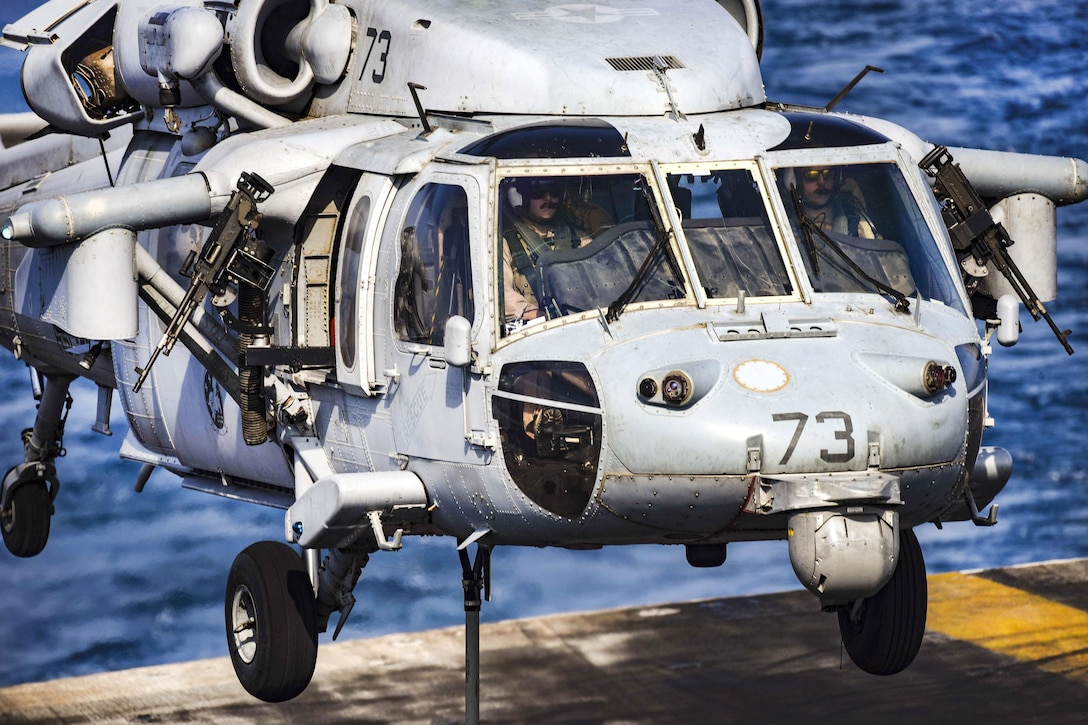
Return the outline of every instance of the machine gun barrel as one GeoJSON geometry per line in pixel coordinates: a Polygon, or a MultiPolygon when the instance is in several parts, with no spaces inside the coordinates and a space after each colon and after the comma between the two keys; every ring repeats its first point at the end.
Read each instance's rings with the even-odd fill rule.
{"type": "Polygon", "coordinates": [[[202,302],[207,291],[207,287],[202,284],[192,284],[188,289],[181,303],[158,341],[147,362],[142,368],[136,368],[139,376],[133,388],[133,392],[138,392],[145,381],[154,363],[162,352],[169,355],[186,323],[199,303],[202,302]]]}
{"type": "Polygon", "coordinates": [[[247,283],[265,291],[274,272],[247,248],[260,243],[250,237],[262,218],[256,206],[271,194],[273,189],[265,180],[255,174],[243,173],[235,191],[199,253],[191,253],[180,271],[191,279],[190,285],[145,365],[137,370],[139,375],[132,392],[139,392],[159,354],[169,355],[186,324],[209,292],[219,295],[224,293],[231,279],[247,283]]]}
{"type": "Polygon", "coordinates": [[[934,193],[943,204],[944,219],[955,249],[972,254],[980,266],[992,261],[995,268],[1003,274],[1035,320],[1044,319],[1069,355],[1074,352],[1067,339],[1072,330],[1060,330],[1008,252],[1008,248],[1014,243],[1003,226],[994,220],[987,206],[954,160],[946,147],[937,146],[918,164],[934,181],[934,193]]]}

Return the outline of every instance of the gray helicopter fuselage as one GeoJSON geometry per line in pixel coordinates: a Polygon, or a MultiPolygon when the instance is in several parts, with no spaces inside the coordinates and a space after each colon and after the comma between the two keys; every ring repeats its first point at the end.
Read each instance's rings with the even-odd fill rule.
{"type": "MultiPolygon", "coordinates": [[[[907,166],[896,143],[766,152],[784,140],[790,127],[781,114],[750,110],[689,120],[614,121],[630,149],[653,149],[653,153],[610,159],[471,159],[456,152],[482,134],[441,130],[429,138],[398,126],[396,134],[352,144],[351,136],[389,132],[389,121],[345,125],[331,140],[325,129],[263,132],[270,138],[215,150],[194,166],[154,133],[143,137],[142,163],[126,162],[117,181],[133,183],[176,175],[180,169],[249,169],[272,181],[300,176],[307,181],[278,189],[265,205],[266,235],[274,239],[300,211],[329,167],[351,169],[357,195],[341,213],[349,221],[361,198],[380,197],[379,222],[360,231],[340,221],[339,258],[327,267],[344,278],[350,263],[361,265],[357,345],[352,366],[341,349],[335,370],[282,373],[288,384],[301,384],[313,401],[316,433],[335,472],[411,469],[427,484],[435,526],[462,538],[487,529],[499,541],[522,544],[726,540],[786,535],[779,515],[791,507],[879,503],[893,504],[911,524],[934,518],[956,500],[965,479],[968,401],[983,394],[982,378],[962,376],[947,390],[930,396],[920,389],[922,369],[930,360],[960,368],[963,348],[982,344],[963,298],[941,301],[920,298],[904,313],[878,292],[821,294],[810,289],[801,260],[803,239],[791,238],[784,199],[773,195],[775,165],[888,163],[900,168],[934,241],[943,238],[939,218],[918,171],[907,166]],[[611,323],[596,309],[561,316],[505,335],[497,305],[499,180],[512,173],[563,178],[631,174],[653,183],[655,165],[663,177],[717,168],[741,170],[759,180],[786,294],[759,295],[757,290],[723,298],[634,301],[611,323]],[[446,364],[444,346],[399,340],[392,326],[400,221],[418,188],[452,180],[466,190],[474,313],[470,321],[474,361],[463,369],[446,364]],[[549,361],[581,363],[597,401],[573,404],[577,413],[599,418],[592,478],[582,481],[579,503],[540,505],[519,488],[496,416],[496,401],[512,400],[499,381],[506,366],[549,361]],[[675,370],[691,379],[692,398],[674,406],[638,394],[641,379],[675,370]],[[378,163],[384,143],[395,160],[405,147],[417,147],[419,170],[408,177],[378,163]],[[267,146],[297,147],[297,165],[268,160],[267,146]],[[690,135],[701,127],[712,145],[706,154],[690,153],[690,135]],[[362,233],[359,252],[345,258],[346,235],[362,233]],[[340,160],[315,161],[339,146],[340,160]],[[855,491],[842,474],[859,480],[855,491]]],[[[131,445],[168,460],[195,483],[209,477],[267,482],[293,499],[293,472],[272,443],[254,447],[230,442],[239,429],[221,390],[183,350],[158,363],[143,393],[131,394],[139,351],[153,345],[158,333],[153,319],[143,319],[137,339],[112,344],[117,386],[133,427],[131,445]]],[[[279,344],[304,343],[298,297],[307,265],[284,253],[279,272],[279,344]]],[[[174,270],[200,237],[199,227],[179,227],[144,232],[161,267],[174,270]]],[[[954,279],[951,252],[936,245],[933,253],[948,280],[954,279]]]]}
{"type": "MultiPolygon", "coordinates": [[[[775,164],[884,163],[900,170],[933,240],[941,240],[939,217],[918,172],[906,165],[896,144],[751,154],[752,144],[773,148],[790,129],[781,115],[756,111],[690,121],[616,122],[630,148],[652,148],[670,161],[659,165],[658,158],[474,160],[456,152],[475,135],[442,131],[427,139],[414,130],[365,142],[366,156],[349,144],[331,168],[359,166],[354,198],[342,209],[335,272],[340,278],[337,327],[355,319],[355,350],[338,349],[336,370],[282,371],[284,383],[302,388],[314,409],[313,432],[335,473],[408,470],[424,481],[432,509],[427,526],[464,539],[485,531],[500,543],[583,546],[627,542],[725,541],[785,536],[790,511],[846,506],[890,506],[910,525],[934,519],[958,500],[966,478],[969,401],[984,395],[983,377],[962,375],[948,389],[927,394],[920,381],[930,361],[961,369],[964,351],[981,349],[961,288],[951,300],[914,299],[907,313],[879,293],[817,293],[807,285],[798,238],[790,238],[784,200],[771,194],[775,164]],[[612,322],[597,308],[559,316],[506,334],[498,308],[500,181],[507,174],[587,178],[635,175],[652,184],[656,165],[663,177],[715,168],[740,170],[760,182],[784,293],[696,299],[696,295],[633,302],[612,322]],[[403,220],[419,191],[436,184],[452,184],[465,192],[473,313],[468,319],[473,360],[463,368],[447,363],[445,344],[399,339],[394,318],[403,220]],[[572,402],[537,390],[541,405],[588,419],[584,453],[525,455],[508,420],[527,393],[502,379],[505,371],[561,363],[577,364],[590,393],[572,402]],[[640,381],[675,371],[690,380],[691,396],[675,406],[639,392],[640,381]],[[384,142],[396,159],[405,145],[428,157],[407,180],[377,165],[384,142]],[[730,139],[718,158],[684,158],[681,146],[700,125],[712,140],[730,139]],[[354,310],[345,311],[343,281],[356,263],[362,285],[354,310]],[[381,221],[353,227],[361,202],[381,221]],[[759,137],[739,138],[744,127],[761,129],[759,137]],[[351,254],[348,236],[364,235],[351,254]]],[[[143,394],[129,395],[135,365],[115,364],[119,389],[133,423],[136,447],[177,459],[172,465],[198,487],[244,491],[252,478],[273,485],[287,506],[294,497],[292,469],[271,443],[249,449],[236,440],[239,428],[197,364],[179,353],[158,363],[143,394]]],[[[299,343],[304,315],[296,303],[309,263],[285,257],[280,268],[279,345],[299,343]]],[[[260,142],[242,147],[239,161],[222,152],[195,167],[229,168],[233,162],[275,180],[277,167],[262,168],[260,142]]],[[[306,193],[270,197],[264,213],[270,238],[278,215],[297,214],[306,193]]],[[[165,268],[193,243],[186,234],[158,232],[159,259],[165,268]]],[[[114,361],[140,355],[123,351],[154,345],[155,326],[147,323],[134,343],[115,343],[114,361]]],[[[947,280],[954,280],[951,252],[934,242],[933,252],[947,280]]],[[[605,308],[631,279],[619,278],[605,308]]],[[[305,136],[295,133],[291,143],[305,147],[305,136]]]]}

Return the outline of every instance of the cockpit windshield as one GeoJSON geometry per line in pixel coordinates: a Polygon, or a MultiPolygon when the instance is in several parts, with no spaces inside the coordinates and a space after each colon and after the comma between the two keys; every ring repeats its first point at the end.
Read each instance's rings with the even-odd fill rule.
{"type": "Polygon", "coordinates": [[[627,293],[630,302],[680,299],[686,296],[685,283],[663,229],[655,216],[651,190],[642,174],[512,177],[500,181],[499,241],[503,258],[501,300],[507,334],[531,322],[609,306],[627,293]]]}
{"type": "Polygon", "coordinates": [[[779,296],[792,294],[792,288],[781,253],[772,230],[763,196],[750,171],[743,169],[728,169],[699,174],[675,174],[667,176],[670,192],[681,221],[682,230],[704,289],[709,298],[734,298],[741,292],[748,296],[779,296]]]}
{"type": "Polygon", "coordinates": [[[815,292],[854,292],[882,294],[893,299],[901,309],[909,309],[910,300],[920,295],[925,299],[937,300],[955,308],[963,308],[956,286],[931,232],[900,171],[893,163],[867,163],[847,165],[826,165],[780,168],[776,170],[776,179],[807,273],[815,292]]]}
{"type": "Polygon", "coordinates": [[[630,304],[689,299],[688,280],[696,277],[706,299],[789,297],[796,293],[797,274],[807,274],[815,293],[882,294],[906,312],[918,296],[963,310],[959,290],[924,215],[901,171],[892,161],[776,168],[775,181],[805,267],[791,274],[783,243],[771,219],[767,194],[753,168],[730,164],[689,170],[677,165],[663,177],[668,189],[661,189],[643,173],[599,173],[508,176],[499,180],[498,250],[502,257],[499,303],[504,315],[504,335],[539,321],[601,309],[611,321],[630,304]]]}

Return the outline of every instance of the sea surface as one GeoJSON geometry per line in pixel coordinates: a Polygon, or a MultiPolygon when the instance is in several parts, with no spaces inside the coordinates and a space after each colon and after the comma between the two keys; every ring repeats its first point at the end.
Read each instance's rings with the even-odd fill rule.
{"type": "MultiPolygon", "coordinates": [[[[279,538],[283,513],[185,490],[174,475],[156,471],[141,495],[133,489],[139,466],[116,457],[127,426],[115,405],[111,439],[91,431],[97,398],[93,385],[77,385],[65,440],[68,455],[57,463],[62,485],[47,549],[35,559],[19,560],[0,550],[0,686],[118,669],[226,655],[222,601],[228,569],[236,553],[255,540],[279,538]]],[[[768,96],[774,100],[823,106],[867,63],[885,70],[863,80],[836,110],[889,118],[935,143],[1088,158],[1088,3],[1066,0],[886,0],[875,2],[762,0],[766,31],[762,65],[768,96]]],[[[1000,497],[1000,523],[989,530],[962,523],[918,529],[929,571],[936,572],[1088,556],[1088,257],[1087,204],[1059,210],[1059,299],[1047,306],[1062,328],[1073,328],[1074,357],[1068,357],[1045,326],[1023,315],[1025,330],[1017,347],[996,350],[991,360],[990,409],[996,424],[983,441],[1012,451],[1015,476],[1000,497]]],[[[724,567],[700,571],[686,566],[683,548],[639,546],[588,552],[503,548],[493,555],[493,600],[483,606],[484,621],[561,612],[798,589],[784,542],[731,545],[724,567]]],[[[452,540],[411,538],[400,553],[375,555],[356,590],[357,604],[342,639],[463,624],[460,569],[452,540]]],[[[23,460],[19,432],[34,421],[28,369],[0,349],[0,471],[23,460]]],[[[25,111],[17,74],[22,54],[0,47],[0,111],[25,111]]],[[[5,0],[0,8],[0,26],[15,20],[37,2],[5,0]]]]}

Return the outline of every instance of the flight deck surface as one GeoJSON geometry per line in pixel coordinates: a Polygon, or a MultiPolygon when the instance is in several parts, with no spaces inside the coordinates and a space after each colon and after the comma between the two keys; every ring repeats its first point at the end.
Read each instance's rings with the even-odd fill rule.
{"type": "MultiPolygon", "coordinates": [[[[929,576],[929,615],[922,649],[910,669],[887,678],[861,672],[841,649],[835,616],[814,614],[816,599],[803,591],[541,617],[482,626],[481,720],[488,723],[769,723],[824,722],[846,723],[1083,722],[1088,706],[1088,558],[974,572],[929,576]]],[[[312,685],[294,701],[272,706],[253,699],[239,686],[227,657],[0,688],[0,723],[462,723],[464,688],[464,629],[457,627],[322,645],[312,685]]]]}

